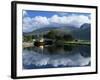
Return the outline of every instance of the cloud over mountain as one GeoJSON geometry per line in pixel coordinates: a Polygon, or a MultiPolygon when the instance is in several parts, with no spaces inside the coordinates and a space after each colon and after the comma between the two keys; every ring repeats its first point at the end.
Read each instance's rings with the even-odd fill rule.
{"type": "Polygon", "coordinates": [[[27,12],[25,10],[23,13],[23,32],[30,32],[37,29],[44,27],[48,27],[53,26],[60,27],[64,26],[69,25],[77,27],[79,27],[83,24],[86,23],[90,23],[90,18],[88,16],[84,15],[75,15],[77,14],[70,15],[66,15],[68,16],[64,15],[60,16],[57,14],[55,14],[50,17],[44,16],[40,16],[42,15],[38,16],[38,15],[33,17],[29,17],[27,12]]]}

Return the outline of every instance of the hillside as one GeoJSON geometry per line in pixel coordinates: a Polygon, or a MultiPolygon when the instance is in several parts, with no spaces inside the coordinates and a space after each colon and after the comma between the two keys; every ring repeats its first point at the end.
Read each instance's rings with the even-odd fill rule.
{"type": "Polygon", "coordinates": [[[83,24],[80,28],[80,29],[72,31],[72,33],[71,33],[74,37],[74,38],[78,39],[89,40],[91,39],[91,25],[87,23],[83,24]]]}

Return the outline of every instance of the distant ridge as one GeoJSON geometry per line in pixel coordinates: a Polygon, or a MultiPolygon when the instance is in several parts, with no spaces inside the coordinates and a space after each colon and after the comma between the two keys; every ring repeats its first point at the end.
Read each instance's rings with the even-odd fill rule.
{"type": "Polygon", "coordinates": [[[91,24],[87,23],[83,23],[85,24],[81,25],[80,29],[78,30],[73,31],[72,34],[72,35],[77,39],[90,40],[91,38],[91,24]]]}

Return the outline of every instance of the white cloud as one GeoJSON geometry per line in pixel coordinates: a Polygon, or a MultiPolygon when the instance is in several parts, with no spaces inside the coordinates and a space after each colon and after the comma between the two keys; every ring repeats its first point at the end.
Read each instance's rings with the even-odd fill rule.
{"type": "Polygon", "coordinates": [[[24,17],[23,20],[24,23],[29,23],[33,20],[29,17],[24,17]]]}
{"type": "Polygon", "coordinates": [[[27,12],[25,11],[23,11],[23,16],[26,16],[27,14],[27,12]]]}
{"type": "Polygon", "coordinates": [[[58,15],[62,16],[66,16],[70,14],[69,13],[63,12],[59,12],[58,15]]]}
{"type": "MultiPolygon", "coordinates": [[[[24,17],[23,20],[23,31],[25,32],[34,30],[38,28],[45,27],[47,27],[51,25],[54,26],[56,26],[61,25],[59,26],[63,25],[61,26],[67,25],[71,25],[76,27],[80,27],[82,24],[86,23],[90,23],[90,20],[88,16],[82,15],[77,15],[73,14],[73,15],[66,16],[62,16],[54,15],[49,18],[41,16],[37,16],[32,18],[28,17],[24,17]],[[57,24],[59,25],[54,25],[57,24]]],[[[26,14],[26,12],[23,12],[23,14],[26,14]]]]}
{"type": "Polygon", "coordinates": [[[60,21],[60,17],[57,15],[55,15],[50,18],[49,19],[50,22],[53,23],[59,23],[60,21]]]}
{"type": "Polygon", "coordinates": [[[86,23],[90,23],[90,21],[88,17],[89,16],[79,15],[72,15],[67,17],[68,21],[67,19],[68,22],[67,23],[71,24],[77,27],[79,27],[83,24],[86,23]]]}
{"type": "Polygon", "coordinates": [[[28,51],[30,52],[26,51],[23,51],[23,61],[24,65],[31,65],[40,66],[44,66],[48,65],[48,64],[53,66],[54,67],[58,67],[59,65],[68,66],[84,66],[89,64],[90,60],[90,58],[88,57],[84,57],[79,53],[76,54],[76,52],[73,56],[69,56],[64,54],[65,55],[59,54],[51,55],[45,54],[37,53],[33,51],[28,51]]]}
{"type": "Polygon", "coordinates": [[[32,19],[29,17],[24,17],[23,20],[23,32],[27,32],[31,31],[32,27],[33,29],[32,24],[32,19]]]}
{"type": "Polygon", "coordinates": [[[36,24],[41,26],[44,25],[49,25],[49,22],[47,18],[45,17],[39,16],[35,16],[37,17],[32,18],[32,22],[36,24]]]}
{"type": "Polygon", "coordinates": [[[50,19],[49,17],[49,22],[52,23],[63,24],[61,25],[67,24],[67,17],[65,16],[59,17],[61,16],[56,15],[52,16],[50,19]]]}
{"type": "Polygon", "coordinates": [[[44,27],[49,25],[49,22],[47,18],[45,17],[39,16],[37,16],[33,18],[28,17],[24,17],[23,20],[23,32],[28,32],[34,30],[38,28],[44,27]]]}

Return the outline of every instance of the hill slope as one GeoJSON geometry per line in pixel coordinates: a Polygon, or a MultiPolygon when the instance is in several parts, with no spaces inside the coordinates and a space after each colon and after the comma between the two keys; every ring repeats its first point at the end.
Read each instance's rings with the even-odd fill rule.
{"type": "Polygon", "coordinates": [[[87,23],[83,24],[80,28],[80,29],[73,31],[72,34],[74,37],[75,38],[77,39],[90,40],[91,36],[91,25],[87,23]]]}

